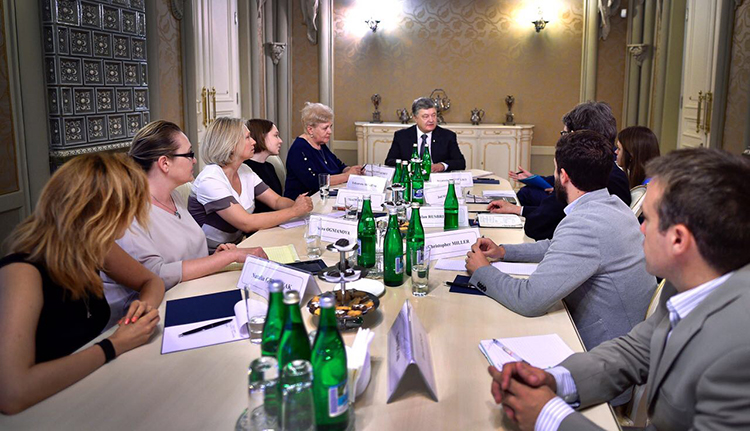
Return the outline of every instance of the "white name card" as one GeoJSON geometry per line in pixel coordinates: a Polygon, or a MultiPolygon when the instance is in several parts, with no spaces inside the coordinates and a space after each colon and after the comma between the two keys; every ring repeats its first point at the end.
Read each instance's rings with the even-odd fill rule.
{"type": "Polygon", "coordinates": [[[441,232],[429,233],[425,234],[425,247],[431,247],[431,252],[430,256],[431,260],[436,260],[441,258],[463,256],[470,251],[472,245],[475,244],[480,235],[478,228],[472,228],[468,229],[463,229],[441,232]]]}
{"type": "Polygon", "coordinates": [[[423,386],[434,401],[438,401],[434,372],[428,336],[425,329],[419,320],[411,304],[407,298],[388,334],[388,404],[416,386],[423,386]]]}
{"type": "MultiPolygon", "coordinates": [[[[425,187],[424,192],[424,196],[425,202],[429,205],[436,205],[440,206],[444,205],[445,199],[447,195],[448,191],[448,182],[444,183],[439,183],[425,187]]],[[[457,199],[461,199],[462,195],[461,187],[459,185],[455,185],[455,191],[457,199]]]]}
{"type": "MultiPolygon", "coordinates": [[[[430,206],[420,207],[420,217],[423,227],[444,227],[444,207],[442,206],[430,206]]],[[[459,227],[468,227],[469,225],[468,207],[464,205],[459,205],[459,227]]],[[[411,220],[411,208],[407,208],[407,218],[411,220]]]]}
{"type": "Polygon", "coordinates": [[[344,206],[346,197],[358,197],[363,201],[365,196],[370,195],[371,199],[371,206],[373,211],[377,211],[381,210],[383,202],[385,202],[385,193],[370,193],[365,191],[346,189],[340,189],[336,197],[336,206],[344,206]]]}
{"type": "Polygon", "coordinates": [[[310,216],[311,221],[308,228],[311,234],[313,230],[318,230],[322,240],[329,242],[334,242],[342,238],[345,238],[351,241],[357,241],[357,232],[358,220],[347,220],[328,216],[314,215],[310,216]]]}
{"type": "Polygon", "coordinates": [[[471,188],[473,185],[473,179],[472,175],[470,171],[453,171],[451,172],[447,172],[433,173],[430,175],[430,179],[429,183],[435,184],[446,183],[451,179],[455,180],[455,184],[464,187],[471,188]]]}
{"type": "Polygon", "coordinates": [[[350,175],[347,184],[347,189],[376,193],[383,193],[385,190],[386,184],[388,180],[384,178],[373,176],[350,175]]]}
{"type": "Polygon", "coordinates": [[[391,181],[395,172],[395,168],[388,166],[376,164],[367,164],[365,168],[365,175],[369,176],[373,176],[377,177],[384,178],[388,181],[391,181]]]}
{"type": "Polygon", "coordinates": [[[247,288],[259,295],[267,299],[269,298],[268,285],[271,281],[280,280],[284,285],[284,290],[294,290],[298,291],[302,302],[306,295],[315,295],[321,292],[314,277],[309,273],[271,261],[266,260],[252,255],[248,255],[245,262],[238,282],[237,287],[241,289],[247,288]]]}

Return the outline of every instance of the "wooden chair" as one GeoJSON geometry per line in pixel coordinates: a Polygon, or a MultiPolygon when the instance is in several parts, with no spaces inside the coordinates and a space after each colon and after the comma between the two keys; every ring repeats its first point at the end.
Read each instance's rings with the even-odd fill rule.
{"type": "Polygon", "coordinates": [[[630,207],[636,217],[640,217],[642,212],[642,207],[645,196],[647,189],[646,185],[639,185],[631,189],[631,202],[630,207]]]}
{"type": "Polygon", "coordinates": [[[283,162],[279,156],[272,155],[268,157],[267,161],[272,164],[280,181],[282,188],[285,184],[286,174],[286,170],[283,162]]]}
{"type": "Polygon", "coordinates": [[[175,189],[180,195],[183,199],[183,200],[186,204],[191,191],[192,186],[192,182],[188,182],[179,186],[175,189]]]}

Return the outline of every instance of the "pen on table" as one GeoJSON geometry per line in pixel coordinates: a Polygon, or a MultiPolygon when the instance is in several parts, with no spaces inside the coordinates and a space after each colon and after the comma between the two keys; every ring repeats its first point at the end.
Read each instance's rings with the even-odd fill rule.
{"type": "Polygon", "coordinates": [[[224,325],[230,322],[234,319],[232,318],[228,318],[206,325],[184,332],[178,335],[178,337],[182,337],[188,335],[196,333],[216,327],[224,325]]]}
{"type": "Polygon", "coordinates": [[[459,287],[464,288],[475,289],[475,287],[469,284],[465,283],[460,283],[448,281],[446,281],[445,284],[451,287],[459,287]]]}
{"type": "Polygon", "coordinates": [[[523,362],[527,364],[529,363],[515,353],[498,340],[497,339],[493,339],[493,343],[494,343],[501,348],[501,349],[515,360],[519,362],[523,362]]]}

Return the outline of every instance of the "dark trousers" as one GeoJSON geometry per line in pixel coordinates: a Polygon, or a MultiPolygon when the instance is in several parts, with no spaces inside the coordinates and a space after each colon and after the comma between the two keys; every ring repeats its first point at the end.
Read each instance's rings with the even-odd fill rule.
{"type": "Polygon", "coordinates": [[[535,187],[525,186],[518,191],[517,195],[521,206],[539,206],[542,200],[550,195],[550,194],[541,189],[535,187]]]}

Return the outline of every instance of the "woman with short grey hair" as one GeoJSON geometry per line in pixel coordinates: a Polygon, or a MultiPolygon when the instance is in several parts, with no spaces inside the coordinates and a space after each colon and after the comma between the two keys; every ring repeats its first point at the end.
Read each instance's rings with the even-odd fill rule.
{"type": "Polygon", "coordinates": [[[194,181],[188,203],[188,209],[195,220],[202,228],[205,233],[210,253],[222,243],[240,243],[244,234],[276,226],[291,219],[305,215],[312,210],[312,200],[306,196],[301,196],[295,200],[284,198],[271,189],[243,162],[253,156],[255,142],[252,138],[248,129],[241,119],[223,117],[217,119],[208,126],[200,152],[201,157],[206,166],[194,181]],[[256,199],[270,207],[274,211],[260,214],[253,214],[256,199]]]}
{"type": "Polygon", "coordinates": [[[325,173],[330,174],[330,185],[346,183],[351,175],[361,175],[362,167],[358,165],[348,167],[330,151],[327,145],[330,139],[333,119],[333,112],[330,107],[323,104],[306,102],[301,114],[304,133],[295,140],[289,150],[286,163],[287,173],[284,195],[289,198],[295,198],[299,195],[318,190],[318,174],[325,173]]]}

